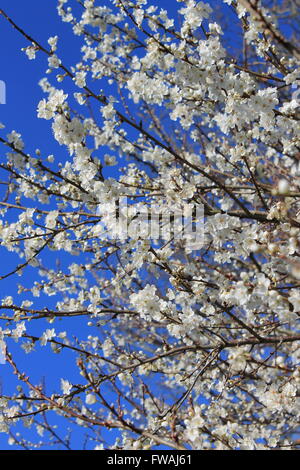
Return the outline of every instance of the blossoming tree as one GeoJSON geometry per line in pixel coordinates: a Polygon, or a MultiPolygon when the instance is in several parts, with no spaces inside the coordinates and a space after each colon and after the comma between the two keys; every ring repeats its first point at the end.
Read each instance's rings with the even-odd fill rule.
{"type": "Polygon", "coordinates": [[[1,246],[21,260],[12,271],[2,272],[1,280],[10,278],[16,294],[3,298],[0,308],[0,342],[3,359],[11,372],[10,382],[17,387],[11,394],[3,383],[0,405],[0,430],[8,434],[9,442],[28,448],[73,448],[67,427],[85,429],[87,436],[81,443],[89,448],[140,449],[249,449],[296,448],[299,419],[300,211],[300,119],[298,95],[300,72],[300,49],[297,43],[298,1],[228,0],[221,2],[181,1],[174,19],[156,2],[121,0],[102,2],[91,0],[58,0],[58,14],[82,40],[81,61],[71,66],[60,59],[58,36],[51,37],[45,46],[0,9],[0,13],[27,42],[24,49],[29,59],[43,53],[48,61],[47,77],[39,82],[45,95],[37,105],[38,118],[49,120],[49,135],[62,146],[63,160],[54,155],[28,154],[24,137],[15,130],[1,131],[2,154],[1,171],[6,182],[1,207],[1,246]],[[167,212],[185,203],[204,206],[204,243],[200,249],[191,250],[184,239],[155,240],[139,235],[121,239],[105,237],[107,227],[113,229],[113,203],[120,197],[127,197],[132,215],[142,203],[167,212]],[[58,371],[60,388],[47,379],[47,373],[35,361],[34,372],[27,357],[46,350],[59,356],[63,372],[58,371]],[[28,287],[27,269],[35,270],[35,281],[28,287]],[[226,29],[228,14],[233,20],[234,34],[226,29]],[[59,257],[62,263],[54,269],[50,258],[59,257]],[[77,374],[67,375],[70,366],[76,365],[77,374]],[[105,226],[99,205],[106,207],[105,226]],[[76,338],[71,327],[80,324],[76,338]],[[24,425],[31,433],[21,434],[24,425]]]}

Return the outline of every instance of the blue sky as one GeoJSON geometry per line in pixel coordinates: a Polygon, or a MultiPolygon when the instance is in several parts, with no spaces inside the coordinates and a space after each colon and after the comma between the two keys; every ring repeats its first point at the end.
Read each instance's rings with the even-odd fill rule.
{"type": "MultiPolygon", "coordinates": [[[[36,107],[43,94],[37,82],[44,76],[47,62],[44,53],[38,53],[36,60],[30,61],[21,49],[29,44],[10,24],[1,17],[0,24],[1,41],[0,45],[1,57],[1,66],[0,78],[6,82],[7,92],[7,104],[0,108],[0,118],[7,125],[7,129],[15,129],[23,135],[29,151],[33,150],[38,147],[43,151],[50,153],[53,148],[54,140],[49,138],[49,123],[36,117],[36,107]]],[[[60,52],[63,58],[69,64],[76,62],[80,56],[80,39],[73,35],[69,24],[62,23],[56,11],[54,0],[41,2],[37,0],[18,1],[1,0],[1,7],[19,25],[27,32],[47,47],[47,41],[50,36],[57,35],[62,38],[60,52]]]]}
{"type": "MultiPolygon", "coordinates": [[[[26,152],[34,153],[35,149],[39,148],[44,155],[55,154],[62,161],[66,156],[66,149],[59,146],[51,136],[50,125],[49,121],[38,119],[36,115],[36,108],[39,100],[43,98],[43,93],[38,84],[39,80],[44,77],[47,66],[47,57],[42,53],[38,53],[36,60],[30,61],[21,49],[29,44],[7,21],[0,17],[0,38],[1,64],[0,79],[6,82],[6,105],[0,105],[0,120],[6,127],[5,134],[14,129],[22,134],[25,144],[26,152]]],[[[36,0],[16,1],[1,0],[1,8],[22,28],[42,44],[47,46],[47,41],[50,36],[58,35],[61,39],[59,53],[68,66],[79,61],[81,40],[73,34],[69,24],[62,23],[57,13],[55,0],[40,1],[36,0]]],[[[31,357],[22,355],[18,356],[20,367],[27,371],[31,365],[36,372],[34,380],[38,380],[44,375],[56,378],[56,371],[61,369],[61,376],[66,376],[75,372],[71,370],[64,374],[65,364],[69,366],[72,359],[68,354],[53,356],[49,362],[49,351],[38,349],[38,352],[31,357]]],[[[0,289],[1,299],[6,295],[15,295],[18,278],[14,277],[1,282],[0,289]]],[[[16,261],[16,258],[2,248],[1,255],[0,274],[7,273],[16,261]]],[[[0,380],[6,393],[12,386],[8,365],[0,365],[0,380]]],[[[7,437],[0,433],[0,449],[12,448],[7,443],[7,437]]],[[[27,283],[34,281],[34,271],[30,268],[26,271],[27,283]]],[[[72,325],[73,334],[79,329],[79,322],[75,321],[72,325]]],[[[72,444],[76,446],[81,437],[75,436],[72,444]]],[[[1,147],[2,159],[5,149],[1,147]]],[[[65,329],[58,327],[58,331],[65,329]]]]}

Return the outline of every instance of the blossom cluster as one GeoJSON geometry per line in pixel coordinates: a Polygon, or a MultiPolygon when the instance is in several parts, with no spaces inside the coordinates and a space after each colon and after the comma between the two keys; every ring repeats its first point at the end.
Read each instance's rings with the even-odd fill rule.
{"type": "MultiPolygon", "coordinates": [[[[158,445],[176,449],[291,449],[299,447],[300,341],[299,321],[300,309],[300,108],[292,96],[300,71],[300,49],[287,31],[297,27],[298,14],[291,0],[283,1],[291,10],[289,28],[282,28],[280,1],[271,9],[264,2],[179,0],[176,16],[145,0],[82,1],[59,0],[58,13],[82,41],[80,61],[71,67],[60,60],[61,37],[51,36],[46,49],[36,39],[24,49],[29,59],[46,52],[46,77],[39,82],[44,96],[37,104],[37,117],[49,121],[49,137],[57,143],[57,156],[37,149],[34,155],[27,154],[26,135],[0,127],[0,142],[6,146],[6,161],[0,166],[6,180],[0,210],[0,245],[21,262],[1,274],[1,280],[9,279],[16,286],[14,294],[3,298],[0,307],[0,358],[4,357],[17,383],[14,394],[4,391],[0,401],[0,431],[8,433],[10,445],[21,442],[12,435],[13,424],[19,422],[36,431],[37,437],[22,442],[26,448],[36,448],[50,441],[57,443],[57,435],[44,416],[55,411],[59,418],[88,431],[88,447],[99,449],[151,449],[158,445]],[[156,206],[158,213],[167,213],[184,203],[203,204],[205,219],[205,242],[202,249],[191,251],[182,239],[146,240],[138,235],[119,240],[107,238],[105,224],[111,224],[114,201],[127,197],[133,219],[140,205],[156,206]],[[33,355],[39,352],[60,355],[65,370],[58,370],[56,384],[46,386],[35,377],[46,375],[43,368],[32,371],[29,361],[19,361],[20,354],[33,355]],[[105,428],[116,430],[113,439],[104,444],[105,428]],[[232,16],[233,31],[227,30],[227,14],[232,16]],[[105,218],[96,208],[106,207],[105,218]],[[70,373],[76,361],[76,377],[70,373]],[[236,39],[243,35],[242,48],[236,39]]],[[[69,447],[69,435],[58,444],[69,447]]]]}

